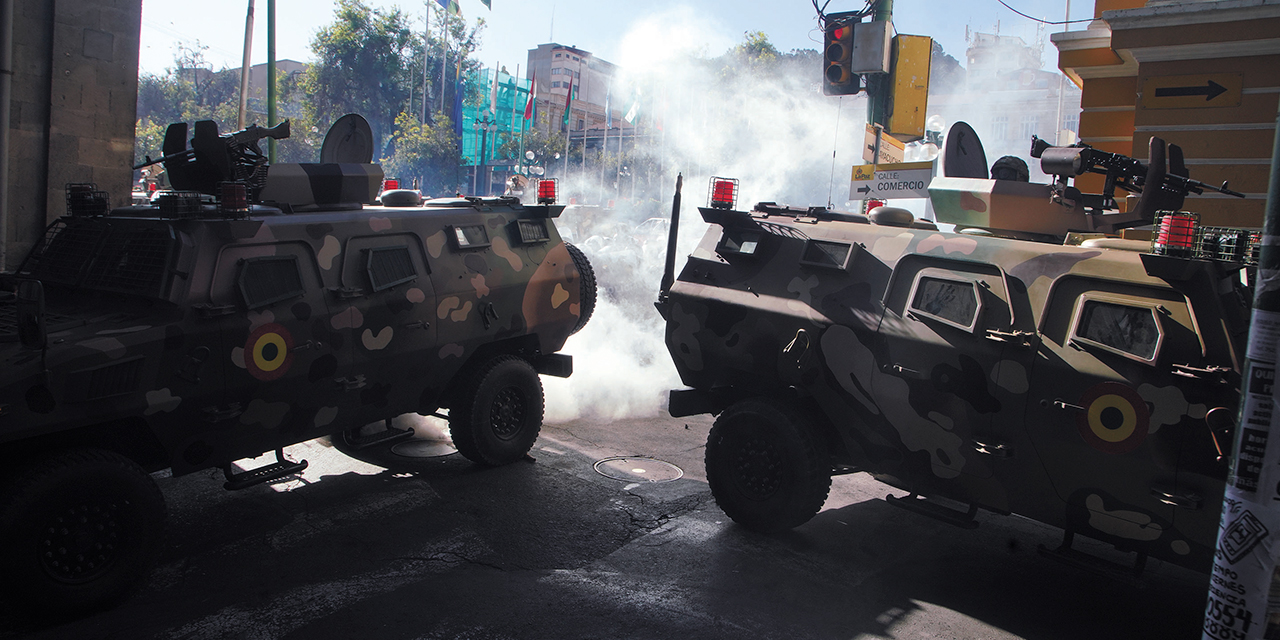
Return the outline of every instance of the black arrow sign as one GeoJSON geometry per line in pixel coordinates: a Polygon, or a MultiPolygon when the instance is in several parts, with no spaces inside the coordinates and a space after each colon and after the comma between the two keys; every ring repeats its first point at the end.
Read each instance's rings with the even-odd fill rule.
{"type": "Polygon", "coordinates": [[[1157,88],[1155,91],[1155,97],[1175,97],[1194,96],[1205,95],[1205,101],[1209,101],[1227,91],[1225,87],[1209,79],[1206,86],[1172,87],[1157,88]]]}
{"type": "Polygon", "coordinates": [[[870,192],[871,188],[868,186],[863,186],[857,189],[857,192],[865,194],[870,192]]]}

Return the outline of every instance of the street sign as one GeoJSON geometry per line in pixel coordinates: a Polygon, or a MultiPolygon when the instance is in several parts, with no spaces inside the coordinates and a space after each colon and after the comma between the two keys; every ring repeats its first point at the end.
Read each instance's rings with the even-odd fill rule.
{"type": "Polygon", "coordinates": [[[914,162],[878,165],[863,165],[853,167],[849,200],[878,199],[929,198],[928,186],[932,178],[933,162],[914,162]]]}
{"type": "Polygon", "coordinates": [[[1144,109],[1175,109],[1221,107],[1237,107],[1242,104],[1243,74],[1197,74],[1174,76],[1155,76],[1147,78],[1143,83],[1141,104],[1144,109]]]}
{"type": "Polygon", "coordinates": [[[874,155],[876,140],[876,133],[873,125],[867,123],[863,157],[864,162],[875,164],[884,164],[899,163],[903,161],[905,144],[887,133],[881,135],[880,155],[878,163],[874,155]]]}

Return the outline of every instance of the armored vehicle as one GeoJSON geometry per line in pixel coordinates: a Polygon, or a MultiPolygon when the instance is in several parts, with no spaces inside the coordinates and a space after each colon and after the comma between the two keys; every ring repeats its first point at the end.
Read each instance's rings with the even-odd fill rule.
{"type": "MultiPolygon", "coordinates": [[[[698,209],[710,228],[675,279],[671,244],[658,308],[666,321],[666,342],[684,385],[670,394],[670,415],[718,414],[705,449],[706,474],[714,497],[729,517],[748,528],[770,531],[796,527],[813,517],[825,502],[832,474],[864,472],[909,494],[889,503],[971,528],[978,510],[1023,516],[1063,529],[1063,543],[1046,554],[1090,563],[1072,543],[1079,534],[1135,553],[1133,569],[1140,570],[1149,556],[1207,572],[1212,561],[1235,415],[1251,296],[1245,276],[1256,262],[1257,232],[1201,226],[1194,215],[1176,213],[1186,192],[1214,188],[1188,179],[1178,152],[1155,139],[1150,164],[1084,147],[1036,147],[1052,185],[987,179],[984,158],[968,176],[944,156],[930,190],[938,221],[957,225],[954,233],[889,206],[861,214],[763,203],[738,211],[736,181],[713,177],[708,206],[698,209]],[[1073,179],[1089,171],[1107,175],[1105,194],[1081,194],[1073,179]],[[1143,195],[1128,212],[1115,212],[1115,186],[1143,195]],[[1117,230],[1155,223],[1154,240],[1114,237],[1117,230]]],[[[980,155],[979,147],[949,157],[980,155]]]]}
{"type": "Polygon", "coordinates": [[[288,477],[307,466],[284,457],[283,446],[329,435],[356,449],[408,438],[413,431],[390,428],[390,417],[407,413],[432,414],[446,407],[453,443],[466,458],[489,466],[523,459],[538,435],[544,408],[539,373],[565,377],[573,370],[571,356],[559,353],[567,338],[587,322],[595,300],[595,280],[588,260],[557,233],[554,183],[535,206],[509,198],[450,198],[402,207],[371,206],[383,176],[367,155],[316,164],[264,165],[256,140],[285,131],[256,128],[221,137],[212,122],[198,124],[189,150],[184,124],[170,126],[163,159],[177,192],[162,194],[153,205],[107,209],[108,196],[89,185],[68,185],[67,215],[54,222],[15,273],[7,274],[0,309],[4,369],[0,384],[0,457],[11,472],[0,489],[0,565],[9,597],[30,607],[73,613],[109,604],[144,579],[163,539],[164,501],[149,473],[170,468],[175,476],[220,466],[230,490],[288,477]],[[232,462],[274,451],[276,463],[242,471],[232,462]],[[361,427],[381,421],[389,428],[373,433],[361,427]]]}

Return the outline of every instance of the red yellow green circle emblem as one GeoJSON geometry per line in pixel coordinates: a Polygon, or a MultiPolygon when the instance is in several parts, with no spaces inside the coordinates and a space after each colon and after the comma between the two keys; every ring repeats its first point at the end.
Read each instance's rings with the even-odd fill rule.
{"type": "Polygon", "coordinates": [[[1149,409],[1144,399],[1132,387],[1116,382],[1103,382],[1089,389],[1082,395],[1080,403],[1084,408],[1077,421],[1080,434],[1090,446],[1105,453],[1120,454],[1134,450],[1146,439],[1149,426],[1149,409]]]}
{"type": "Polygon", "coordinates": [[[247,371],[256,379],[266,381],[278,379],[289,370],[293,359],[293,338],[287,329],[277,323],[268,323],[253,331],[246,342],[244,359],[247,371]]]}

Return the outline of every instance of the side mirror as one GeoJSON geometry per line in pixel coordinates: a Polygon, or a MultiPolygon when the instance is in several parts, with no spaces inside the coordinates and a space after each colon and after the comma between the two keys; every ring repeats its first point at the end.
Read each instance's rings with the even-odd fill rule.
{"type": "Polygon", "coordinates": [[[44,298],[42,283],[37,280],[25,280],[18,283],[16,295],[16,311],[18,335],[23,346],[28,349],[37,350],[43,350],[47,343],[47,331],[45,319],[44,298]]]}

